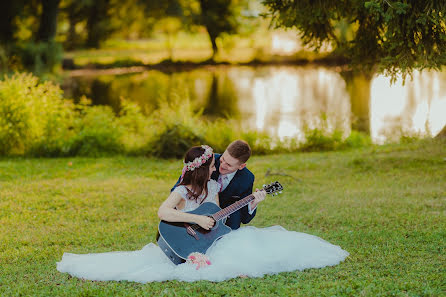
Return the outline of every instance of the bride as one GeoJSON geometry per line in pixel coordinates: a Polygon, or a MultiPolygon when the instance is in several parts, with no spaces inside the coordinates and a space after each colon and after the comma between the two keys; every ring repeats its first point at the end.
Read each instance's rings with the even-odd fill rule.
{"type": "MultiPolygon", "coordinates": [[[[126,251],[90,254],[78,254],[64,253],[61,261],[57,263],[57,271],[68,273],[73,276],[91,280],[123,280],[141,282],[163,281],[167,280],[194,281],[198,280],[221,281],[239,276],[260,277],[267,274],[337,265],[350,254],[339,247],[313,235],[286,230],[280,226],[275,226],[267,228],[258,228],[250,226],[237,229],[224,236],[208,249],[204,257],[210,265],[198,266],[191,261],[178,265],[173,264],[157,245],[150,243],[137,251],[126,251]]],[[[185,155],[183,171],[180,183],[162,204],[158,212],[160,219],[170,222],[189,222],[197,224],[208,231],[216,223],[211,217],[186,213],[195,209],[204,202],[210,202],[219,205],[218,194],[220,186],[216,181],[209,179],[215,168],[214,155],[210,147],[205,145],[191,148],[185,155]]],[[[255,199],[260,200],[264,199],[264,190],[253,193],[255,199]]]]}

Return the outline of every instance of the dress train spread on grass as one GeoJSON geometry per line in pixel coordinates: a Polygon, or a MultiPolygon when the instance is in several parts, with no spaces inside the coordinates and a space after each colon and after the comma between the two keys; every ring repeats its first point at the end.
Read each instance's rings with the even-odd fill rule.
{"type": "Polygon", "coordinates": [[[57,263],[57,269],[61,272],[66,272],[73,276],[85,279],[102,281],[113,280],[120,280],[133,281],[142,283],[156,281],[177,280],[190,282],[199,280],[222,281],[244,275],[251,277],[259,277],[268,274],[337,265],[350,254],[339,247],[313,235],[286,230],[280,226],[274,226],[267,228],[250,227],[243,227],[228,234],[218,241],[206,252],[212,264],[197,270],[195,265],[187,263],[175,265],[167,258],[157,245],[151,243],[145,246],[141,250],[126,252],[114,252],[91,254],[77,254],[65,253],[61,261],[57,263]]]}
{"type": "MultiPolygon", "coordinates": [[[[197,270],[195,265],[191,263],[185,263],[178,265],[172,263],[156,244],[151,243],[136,251],[129,251],[86,254],[79,254],[65,253],[61,261],[57,263],[57,270],[83,279],[103,281],[114,280],[122,280],[139,282],[143,283],[156,281],[177,280],[190,282],[199,280],[222,281],[240,276],[256,277],[283,272],[337,265],[349,255],[347,251],[316,236],[287,230],[280,226],[274,226],[266,228],[259,228],[248,226],[235,230],[224,236],[208,249],[206,255],[212,264],[197,270]]],[[[187,198],[187,189],[182,185],[173,190],[177,192],[185,199],[185,208],[181,211],[189,211],[197,208],[200,204],[195,201],[187,198]]],[[[205,201],[216,203],[213,199],[218,194],[219,184],[211,179],[208,183],[209,193],[205,201]]]]}

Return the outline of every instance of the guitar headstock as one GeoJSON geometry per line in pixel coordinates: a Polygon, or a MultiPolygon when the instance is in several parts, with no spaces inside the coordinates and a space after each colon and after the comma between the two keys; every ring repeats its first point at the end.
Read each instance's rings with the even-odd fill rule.
{"type": "Polygon", "coordinates": [[[276,181],[267,185],[263,185],[263,189],[265,190],[267,194],[276,195],[277,195],[280,193],[282,193],[283,187],[278,181],[276,181]]]}

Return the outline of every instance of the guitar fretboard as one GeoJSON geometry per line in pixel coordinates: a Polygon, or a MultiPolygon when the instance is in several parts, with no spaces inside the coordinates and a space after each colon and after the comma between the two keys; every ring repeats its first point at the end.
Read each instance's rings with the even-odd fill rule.
{"type": "Polygon", "coordinates": [[[240,209],[245,206],[253,200],[254,200],[254,196],[251,194],[244,198],[221,210],[216,213],[211,217],[216,221],[220,220],[226,217],[240,209]]]}

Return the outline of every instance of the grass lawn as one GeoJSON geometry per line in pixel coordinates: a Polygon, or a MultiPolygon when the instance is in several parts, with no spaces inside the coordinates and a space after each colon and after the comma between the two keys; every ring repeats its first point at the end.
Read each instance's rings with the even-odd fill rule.
{"type": "Polygon", "coordinates": [[[259,227],[279,224],[288,229],[313,234],[340,246],[351,254],[344,262],[337,266],[266,276],[262,278],[238,278],[219,283],[203,281],[191,283],[174,281],[142,284],[129,282],[95,282],[73,278],[56,270],[56,262],[60,260],[64,252],[87,253],[139,249],[154,239],[158,222],[156,211],[180,173],[181,161],[130,157],[51,159],[32,159],[12,158],[0,159],[0,296],[390,296],[444,296],[446,275],[446,141],[426,141],[400,145],[391,145],[344,152],[298,153],[252,157],[248,167],[257,175],[255,187],[277,179],[285,186],[284,194],[267,200],[262,203],[252,224],[259,227]]]}
{"type": "MultiPolygon", "coordinates": [[[[187,34],[183,32],[176,37],[172,45],[171,54],[166,44],[165,36],[158,35],[150,39],[136,40],[110,40],[102,45],[100,49],[79,49],[63,53],[65,58],[73,59],[74,64],[78,67],[84,67],[90,64],[97,64],[105,66],[108,68],[129,65],[148,65],[160,63],[164,60],[171,59],[176,62],[186,62],[199,63],[211,59],[212,55],[212,47],[207,33],[195,34],[187,34]]],[[[265,62],[282,61],[287,61],[291,62],[302,59],[311,61],[326,57],[328,53],[318,54],[310,50],[306,50],[302,48],[296,49],[294,53],[279,53],[271,50],[271,33],[265,32],[254,35],[249,38],[237,37],[232,38],[232,45],[226,47],[219,44],[219,50],[218,54],[215,58],[215,62],[226,62],[234,64],[252,62],[255,58],[265,62]]]]}
{"type": "MultiPolygon", "coordinates": [[[[181,61],[200,62],[212,58],[212,47],[209,38],[207,34],[191,34],[181,33],[174,39],[172,51],[173,56],[171,57],[165,40],[166,36],[160,35],[150,39],[130,41],[126,40],[111,40],[106,43],[99,49],[93,49],[77,50],[65,53],[65,58],[72,58],[77,66],[84,66],[90,63],[111,64],[123,61],[147,64],[155,64],[161,62],[162,60],[171,58],[175,61],[181,61]]],[[[263,37],[256,39],[255,44],[247,39],[239,39],[232,49],[221,49],[219,60],[237,63],[250,61],[256,56],[256,48],[265,48],[269,47],[269,39],[263,37]]]]}

